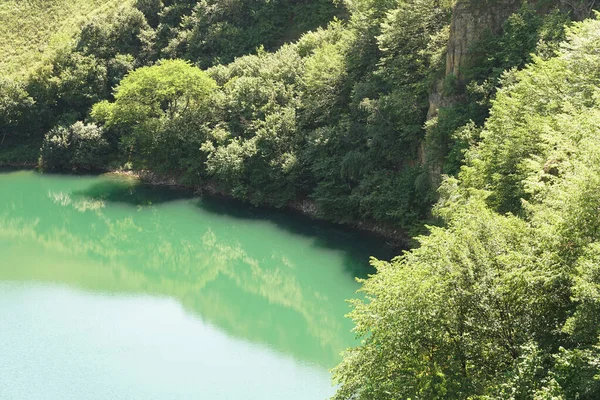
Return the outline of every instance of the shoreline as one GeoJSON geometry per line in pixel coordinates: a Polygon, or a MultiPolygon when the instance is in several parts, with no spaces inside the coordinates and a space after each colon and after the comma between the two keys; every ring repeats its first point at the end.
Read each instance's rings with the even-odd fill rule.
{"type": "MultiPolygon", "coordinates": [[[[163,175],[147,170],[114,170],[97,171],[96,175],[111,175],[138,179],[145,184],[158,187],[169,187],[184,190],[191,190],[195,195],[202,196],[207,195],[213,197],[219,197],[230,200],[241,201],[249,206],[281,210],[297,213],[315,221],[328,222],[337,226],[346,228],[370,235],[385,241],[387,245],[400,253],[414,246],[412,239],[404,230],[369,221],[354,221],[349,223],[330,220],[319,215],[318,207],[314,202],[308,199],[301,199],[295,200],[280,208],[267,205],[254,206],[249,202],[237,199],[226,193],[219,190],[209,182],[203,185],[190,186],[181,184],[173,177],[163,175]]],[[[37,170],[37,164],[33,163],[23,162],[21,163],[0,163],[0,169],[22,169],[37,170]]]]}
{"type": "Polygon", "coordinates": [[[338,222],[320,216],[316,203],[308,199],[299,199],[292,201],[285,206],[280,208],[267,205],[262,205],[256,206],[246,201],[235,198],[225,192],[218,190],[214,185],[209,182],[203,185],[189,186],[178,183],[175,178],[158,174],[152,171],[146,170],[129,170],[125,171],[121,170],[111,170],[104,173],[108,175],[122,176],[139,179],[142,182],[153,186],[157,186],[177,188],[185,190],[192,190],[194,194],[201,196],[205,195],[243,202],[249,206],[270,209],[282,210],[297,213],[316,221],[327,222],[379,238],[385,241],[388,246],[400,252],[410,249],[412,244],[412,238],[403,230],[389,226],[382,226],[382,224],[368,221],[355,221],[350,223],[338,222]]]}

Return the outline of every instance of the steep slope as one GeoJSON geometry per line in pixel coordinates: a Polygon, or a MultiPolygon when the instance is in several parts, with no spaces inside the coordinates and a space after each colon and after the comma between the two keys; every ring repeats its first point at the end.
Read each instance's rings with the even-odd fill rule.
{"type": "Polygon", "coordinates": [[[3,75],[23,75],[42,59],[44,54],[52,44],[69,37],[80,29],[81,24],[94,15],[108,11],[131,1],[103,0],[3,0],[0,4],[0,64],[0,70],[3,75]]]}
{"type": "Polygon", "coordinates": [[[351,315],[356,323],[355,331],[363,338],[362,346],[348,351],[343,362],[334,372],[340,388],[336,399],[389,399],[408,398],[431,399],[600,399],[598,368],[600,364],[600,271],[600,197],[597,189],[600,184],[600,57],[596,50],[600,44],[600,21],[589,20],[568,27],[567,38],[554,58],[537,57],[522,70],[506,73],[478,142],[467,151],[465,164],[456,178],[446,178],[441,187],[441,200],[436,209],[445,225],[418,239],[421,246],[389,262],[373,262],[379,271],[364,282],[363,291],[369,301],[356,300],[351,315]]]}

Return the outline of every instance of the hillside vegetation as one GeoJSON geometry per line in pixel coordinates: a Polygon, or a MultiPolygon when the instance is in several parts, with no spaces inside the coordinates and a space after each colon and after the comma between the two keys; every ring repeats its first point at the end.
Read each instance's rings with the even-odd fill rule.
{"type": "Polygon", "coordinates": [[[23,74],[40,61],[53,42],[60,42],[77,33],[82,23],[94,15],[108,13],[119,5],[126,4],[131,1],[105,0],[3,0],[0,4],[0,66],[3,75],[23,74]]]}
{"type": "Polygon", "coordinates": [[[341,3],[255,0],[139,0],[111,15],[100,13],[83,25],[75,35],[31,71],[15,79],[0,78],[0,147],[18,155],[22,143],[36,143],[40,169],[66,171],[143,169],[167,175],[190,187],[206,186],[247,202],[280,207],[307,201],[321,217],[340,222],[365,221],[410,232],[422,232],[414,249],[390,262],[373,261],[379,272],[363,283],[368,302],[356,301],[352,315],[364,344],[347,352],[343,363],[334,372],[340,399],[596,399],[600,397],[600,282],[599,278],[600,92],[600,22],[593,19],[594,1],[448,0],[351,0],[341,3]]]}
{"type": "Polygon", "coordinates": [[[373,261],[378,273],[364,282],[363,290],[371,301],[355,301],[352,316],[365,344],[346,353],[345,360],[334,372],[342,386],[336,398],[385,399],[410,398],[437,399],[598,399],[600,395],[600,217],[600,54],[600,21],[589,21],[573,26],[557,55],[548,59],[535,58],[523,71],[505,73],[503,84],[476,144],[471,145],[458,178],[446,178],[440,190],[442,195],[436,211],[444,220],[444,228],[431,228],[431,235],[419,238],[420,247],[390,262],[373,261]]]}
{"type": "MultiPolygon", "coordinates": [[[[110,148],[93,165],[72,163],[71,169],[134,168],[166,173],[191,186],[210,185],[221,192],[257,204],[281,206],[300,201],[310,201],[321,217],[340,222],[370,221],[390,227],[420,230],[422,222],[429,219],[441,172],[455,174],[462,162],[462,152],[468,144],[453,132],[470,121],[479,126],[485,119],[502,70],[524,65],[535,52],[549,53],[561,38],[567,15],[526,3],[496,31],[481,38],[481,48],[469,50],[482,60],[459,80],[445,77],[445,54],[454,1],[424,0],[399,1],[363,0],[335,4],[328,0],[297,2],[289,0],[248,2],[139,0],[132,6],[121,7],[115,16],[99,15],[83,26],[70,45],[62,47],[24,79],[3,85],[28,95],[9,102],[12,115],[23,115],[0,126],[10,143],[39,140],[58,125],[65,127],[79,121],[97,124],[110,148]],[[122,117],[112,118],[109,105],[127,87],[123,77],[136,68],[157,66],[163,59],[185,59],[189,68],[180,69],[181,89],[151,106],[154,110],[142,120],[122,116],[149,104],[129,101],[116,108],[122,117]],[[215,90],[201,103],[176,104],[188,98],[184,90],[198,72],[192,69],[202,69],[215,84],[215,90]],[[443,78],[442,92],[461,100],[441,109],[437,118],[428,122],[429,95],[443,78]],[[306,29],[312,29],[291,43],[283,43],[306,29]]],[[[57,154],[61,146],[46,144],[63,163],[54,166],[42,153],[41,167],[63,169],[73,149],[57,154]]],[[[69,140],[52,137],[56,130],[45,139],[68,146],[69,140]]],[[[151,92],[151,80],[148,87],[133,96],[141,99],[151,92]]]]}

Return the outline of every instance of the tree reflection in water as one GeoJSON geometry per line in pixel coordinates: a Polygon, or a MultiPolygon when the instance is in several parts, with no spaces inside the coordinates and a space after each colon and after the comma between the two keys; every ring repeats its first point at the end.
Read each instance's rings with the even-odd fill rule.
{"type": "Polygon", "coordinates": [[[140,293],[175,298],[189,311],[233,336],[266,345],[277,351],[289,354],[302,361],[328,368],[335,365],[342,350],[354,344],[350,322],[343,318],[348,309],[345,299],[353,297],[358,287],[353,278],[357,271],[367,272],[368,254],[381,248],[357,236],[276,212],[266,212],[216,200],[197,200],[185,192],[150,188],[134,180],[115,177],[77,177],[41,176],[30,172],[0,173],[0,251],[4,260],[0,266],[0,280],[25,280],[60,283],[106,293],[140,293]]]}

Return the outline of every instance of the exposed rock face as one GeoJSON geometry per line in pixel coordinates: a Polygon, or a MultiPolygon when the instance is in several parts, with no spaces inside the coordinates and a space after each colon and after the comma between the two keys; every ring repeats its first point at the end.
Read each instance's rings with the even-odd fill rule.
{"type": "MultiPolygon", "coordinates": [[[[457,81],[461,81],[461,72],[469,63],[469,51],[477,41],[481,39],[486,32],[499,33],[508,17],[518,10],[526,0],[457,0],[452,16],[449,39],[447,47],[445,76],[454,75],[457,81]]],[[[430,120],[438,116],[440,108],[451,106],[465,101],[464,96],[450,95],[443,94],[443,79],[433,89],[429,97],[429,107],[426,119],[430,120]]],[[[433,186],[438,186],[441,178],[443,159],[428,159],[425,149],[426,144],[422,144],[419,153],[419,161],[423,164],[427,164],[433,186]]],[[[535,4],[535,0],[529,2],[535,4]]]]}
{"type": "MultiPolygon", "coordinates": [[[[469,64],[469,50],[486,32],[499,33],[508,17],[519,10],[526,0],[457,0],[452,16],[449,40],[447,47],[446,64],[446,76],[453,74],[460,80],[461,76],[461,70],[469,64]]],[[[575,19],[583,19],[590,16],[594,7],[600,4],[600,0],[529,0],[529,4],[535,4],[538,12],[543,13],[549,12],[552,8],[557,6],[564,12],[572,14],[575,19]]],[[[430,99],[430,105],[428,119],[434,118],[439,108],[455,104],[458,99],[453,99],[442,94],[440,89],[441,83],[432,92],[430,99]]]]}
{"type": "MultiPolygon", "coordinates": [[[[594,7],[600,5],[600,0],[457,0],[453,11],[449,38],[447,46],[445,77],[455,79],[455,82],[464,83],[466,69],[469,65],[471,56],[470,51],[477,42],[488,32],[495,34],[500,33],[506,20],[526,2],[534,5],[537,12],[543,14],[549,12],[557,6],[565,13],[570,13],[574,19],[583,19],[590,16],[594,7]]],[[[467,100],[464,95],[448,94],[444,93],[444,78],[435,85],[430,94],[427,120],[433,120],[438,116],[440,108],[444,108],[463,103],[467,100]]],[[[428,154],[427,149],[427,143],[422,143],[418,155],[419,163],[427,166],[433,186],[438,187],[441,177],[443,161],[443,154],[438,153],[428,154]]]]}
{"type": "MultiPolygon", "coordinates": [[[[427,115],[427,121],[437,116],[439,108],[448,107],[459,102],[460,102],[460,98],[456,96],[448,96],[443,94],[442,85],[443,87],[443,81],[440,81],[432,91],[429,96],[429,107],[427,115]]],[[[448,75],[455,72],[451,72],[446,74],[448,75]]]]}
{"type": "MultiPolygon", "coordinates": [[[[524,0],[458,0],[453,12],[446,58],[446,76],[452,74],[461,79],[461,69],[468,65],[468,53],[470,48],[488,31],[495,33],[501,30],[506,19],[512,14],[517,11],[522,4],[524,0]]],[[[437,114],[439,108],[453,104],[457,100],[444,96],[439,89],[439,84],[430,95],[430,106],[428,114],[428,119],[434,118],[437,114]]]]}
{"type": "Polygon", "coordinates": [[[466,57],[469,49],[487,31],[496,32],[500,31],[504,23],[509,16],[518,10],[523,2],[522,0],[459,0],[457,3],[453,12],[448,46],[447,50],[446,69],[446,75],[453,74],[460,78],[461,67],[465,66],[467,61],[466,57]]]}

